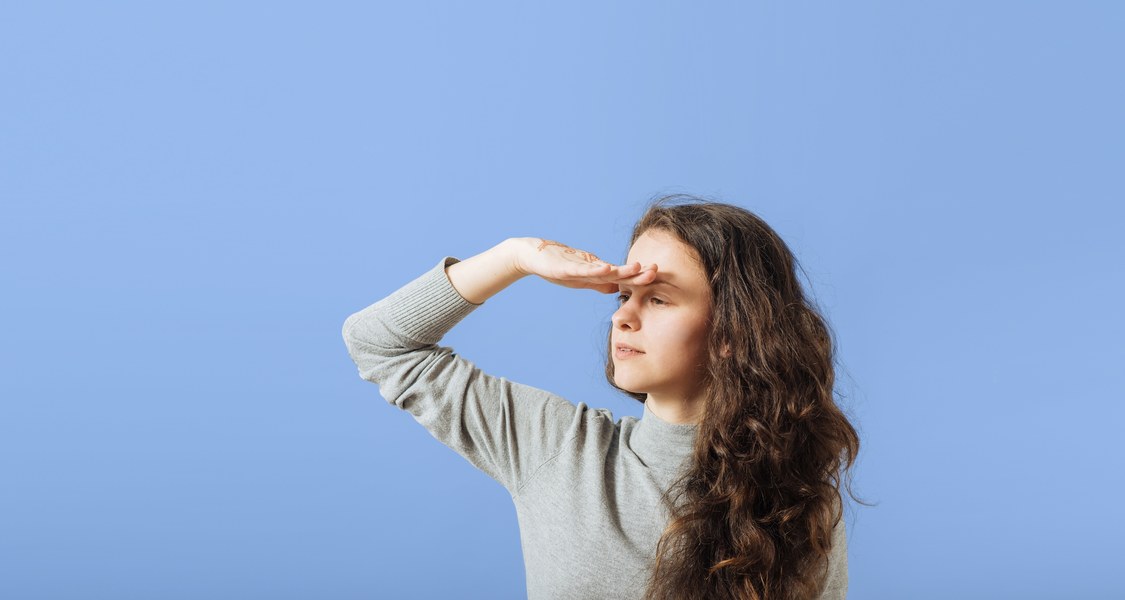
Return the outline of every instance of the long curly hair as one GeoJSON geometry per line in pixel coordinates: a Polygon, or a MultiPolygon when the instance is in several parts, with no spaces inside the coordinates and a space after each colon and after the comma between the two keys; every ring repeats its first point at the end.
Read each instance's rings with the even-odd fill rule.
{"type": "MultiPolygon", "coordinates": [[[[760,217],[741,207],[685,194],[674,194],[653,199],[633,229],[630,247],[645,230],[656,229],[670,233],[695,251],[709,283],[712,301],[706,391],[689,468],[662,496],[672,518],[658,541],[655,560],[645,595],[646,600],[805,600],[819,597],[825,581],[833,529],[843,515],[840,490],[842,469],[848,472],[847,490],[852,497],[850,471],[859,448],[858,433],[834,402],[834,339],[828,325],[804,294],[796,274],[797,261],[783,240],[760,217]]],[[[624,390],[615,384],[611,340],[607,340],[606,376],[611,386],[643,403],[647,395],[624,390]]]]}

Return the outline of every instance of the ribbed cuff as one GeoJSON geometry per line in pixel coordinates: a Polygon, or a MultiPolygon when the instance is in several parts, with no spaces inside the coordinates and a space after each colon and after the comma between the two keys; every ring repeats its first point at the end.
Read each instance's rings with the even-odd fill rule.
{"type": "Polygon", "coordinates": [[[447,266],[460,262],[458,258],[446,256],[433,268],[388,296],[384,308],[385,324],[400,334],[424,344],[436,344],[450,329],[478,307],[484,305],[469,302],[454,288],[445,271],[447,266]]]}

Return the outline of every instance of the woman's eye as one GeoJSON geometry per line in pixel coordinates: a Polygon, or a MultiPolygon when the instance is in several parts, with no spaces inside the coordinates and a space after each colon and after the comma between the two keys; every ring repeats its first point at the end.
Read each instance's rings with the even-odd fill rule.
{"type": "MultiPolygon", "coordinates": [[[[617,296],[617,300],[619,304],[627,300],[629,296],[628,294],[621,294],[617,296]]],[[[667,304],[663,300],[654,297],[649,299],[658,305],[667,304]]]]}

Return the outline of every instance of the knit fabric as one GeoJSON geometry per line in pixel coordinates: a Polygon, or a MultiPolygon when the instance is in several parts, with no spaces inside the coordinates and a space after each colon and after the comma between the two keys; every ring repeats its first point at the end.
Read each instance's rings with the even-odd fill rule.
{"type": "MultiPolygon", "coordinates": [[[[363,379],[377,384],[387,402],[407,412],[437,439],[505,487],[511,494],[518,516],[529,600],[641,599],[652,565],[658,540],[670,517],[659,497],[689,463],[697,425],[661,421],[645,404],[641,419],[626,415],[616,422],[610,411],[571,402],[553,393],[486,373],[448,347],[437,344],[450,329],[478,307],[461,296],[450,282],[444,268],[460,260],[447,255],[436,266],[377,302],[346,318],[342,331],[348,352],[363,379]]],[[[845,599],[848,582],[845,526],[842,518],[836,527],[823,599],[845,599]]]]}

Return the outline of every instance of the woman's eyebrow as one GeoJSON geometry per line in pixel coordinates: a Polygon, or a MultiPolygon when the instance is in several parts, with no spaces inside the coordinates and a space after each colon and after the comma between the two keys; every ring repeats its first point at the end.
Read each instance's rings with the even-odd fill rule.
{"type": "MultiPolygon", "coordinates": [[[[641,284],[635,287],[647,287],[651,286],[664,285],[669,286],[678,290],[683,291],[683,290],[674,284],[669,281],[665,280],[656,280],[648,284],[641,284]]],[[[619,284],[619,287],[633,287],[633,285],[625,283],[626,284],[619,284]]]]}

